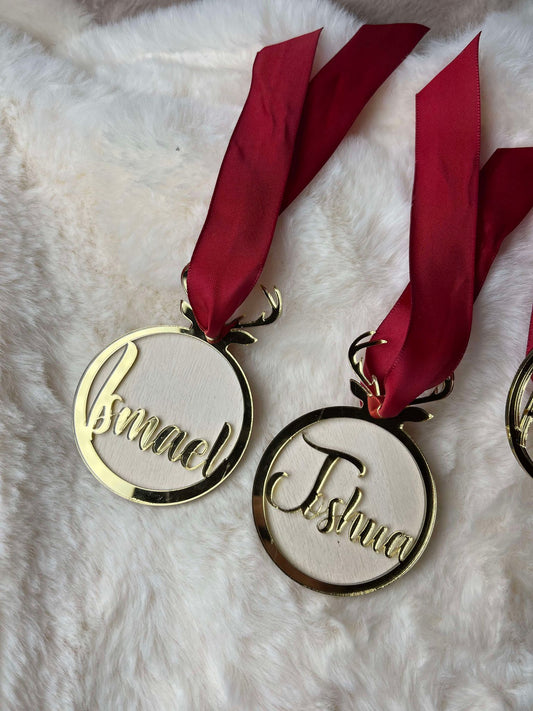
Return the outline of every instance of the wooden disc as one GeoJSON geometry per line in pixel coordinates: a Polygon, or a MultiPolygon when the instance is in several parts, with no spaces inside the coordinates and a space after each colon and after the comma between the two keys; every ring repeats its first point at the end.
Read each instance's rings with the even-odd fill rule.
{"type": "Polygon", "coordinates": [[[380,588],[398,578],[416,562],[427,544],[434,524],[436,501],[434,486],[428,466],[420,452],[400,426],[375,422],[359,408],[337,407],[309,413],[290,424],[274,439],[261,460],[254,484],[253,504],[255,523],[264,546],[276,564],[296,581],[318,591],[336,594],[360,594],[380,588]]]}
{"type": "Polygon", "coordinates": [[[120,496],[143,503],[156,504],[175,504],[189,501],[210,491],[229,475],[244,452],[250,435],[252,420],[252,402],[248,383],[238,364],[226,348],[212,345],[179,327],[164,326],[139,330],[118,339],[94,359],[82,377],[75,397],[74,426],[78,447],[87,466],[99,480],[120,496]]]}

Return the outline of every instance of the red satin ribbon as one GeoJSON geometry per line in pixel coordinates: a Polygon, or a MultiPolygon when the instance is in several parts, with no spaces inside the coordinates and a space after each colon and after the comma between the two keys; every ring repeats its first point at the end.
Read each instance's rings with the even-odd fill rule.
{"type": "Polygon", "coordinates": [[[410,283],[378,329],[375,339],[384,339],[388,343],[368,349],[365,361],[366,371],[377,378],[382,394],[369,400],[372,415],[385,418],[395,416],[425,391],[436,386],[451,375],[463,356],[470,336],[473,304],[484,282],[490,267],[504,239],[521,221],[533,205],[533,148],[498,149],[479,172],[480,110],[479,106],[478,37],[417,95],[415,175],[411,216],[410,245],[410,283]]]}
{"type": "Polygon", "coordinates": [[[321,71],[309,82],[319,31],[262,49],[255,60],[250,91],[224,157],[205,223],[193,253],[188,274],[188,296],[199,326],[212,341],[222,337],[232,326],[226,322],[239,307],[257,282],[267,257],[279,213],[292,202],[313,178],[334,151],[368,100],[423,36],[428,28],[415,24],[365,25],[321,71]]]}
{"type": "Polygon", "coordinates": [[[526,355],[529,355],[533,349],[533,309],[531,309],[531,318],[529,322],[529,332],[527,338],[527,346],[526,355]]]}

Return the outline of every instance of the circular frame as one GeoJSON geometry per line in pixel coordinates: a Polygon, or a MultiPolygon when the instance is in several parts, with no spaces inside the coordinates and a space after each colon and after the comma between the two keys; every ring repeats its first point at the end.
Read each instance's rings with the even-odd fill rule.
{"type": "Polygon", "coordinates": [[[281,570],[298,583],[318,592],[341,596],[352,596],[364,594],[385,587],[406,573],[418,560],[427,546],[433,530],[436,516],[436,490],[430,470],[424,457],[413,441],[403,430],[396,419],[376,421],[361,408],[338,406],[316,410],[306,414],[295,420],[278,433],[264,453],[259,464],[253,486],[252,504],[255,525],[263,546],[271,558],[281,570]],[[309,425],[331,418],[349,418],[367,421],[386,430],[403,444],[413,457],[421,475],[426,495],[426,511],[421,531],[413,547],[404,560],[395,568],[382,576],[366,582],[347,585],[324,582],[302,572],[291,563],[278,548],[269,530],[265,510],[266,502],[264,492],[271,466],[282,449],[309,425]]]}
{"type": "Polygon", "coordinates": [[[525,471],[533,477],[533,461],[525,446],[527,437],[527,426],[524,431],[520,424],[521,418],[521,407],[524,394],[527,386],[533,374],[533,349],[526,357],[520,366],[513,380],[507,397],[505,417],[507,434],[510,446],[516,458],[525,471]]]}
{"type": "Polygon", "coordinates": [[[123,498],[144,504],[161,506],[185,503],[203,496],[224,481],[234,469],[243,455],[250,437],[253,421],[253,403],[249,384],[240,366],[226,346],[218,347],[193,334],[186,328],[174,326],[157,326],[134,331],[116,340],[97,355],[89,365],[82,376],[74,396],[74,416],[73,421],[76,443],[83,461],[96,478],[109,489],[123,498]],[[88,400],[91,387],[95,377],[107,360],[130,341],[134,341],[144,337],[163,333],[180,335],[200,341],[207,348],[212,348],[230,363],[236,376],[241,389],[243,400],[243,419],[241,429],[234,447],[229,456],[221,462],[209,477],[181,489],[165,490],[142,488],[128,482],[116,474],[102,461],[91,442],[79,434],[86,425],[88,400]]]}

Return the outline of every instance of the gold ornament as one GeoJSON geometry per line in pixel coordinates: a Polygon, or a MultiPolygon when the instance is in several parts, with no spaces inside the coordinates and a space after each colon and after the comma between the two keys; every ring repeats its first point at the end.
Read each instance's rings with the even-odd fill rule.
{"type": "Polygon", "coordinates": [[[351,380],[352,393],[363,403],[361,407],[329,407],[311,412],[292,422],[276,436],[263,455],[256,474],[253,491],[253,511],[256,527],[264,547],[274,562],[295,581],[317,591],[338,595],[358,595],[379,589],[399,578],[417,562],[427,545],[433,529],[436,515],[436,490],[427,462],[404,428],[405,422],[423,422],[432,416],[415,404],[443,398],[452,390],[451,378],[429,395],[419,399],[395,418],[375,419],[370,414],[367,402],[368,396],[377,394],[375,378],[366,378],[356,352],[379,342],[362,342],[369,334],[363,334],[350,348],[350,360],[360,380],[351,380]]]}
{"type": "Polygon", "coordinates": [[[528,442],[530,430],[533,419],[533,393],[531,389],[531,380],[533,373],[533,349],[521,364],[511,384],[506,403],[506,427],[510,446],[516,458],[526,472],[533,476],[533,460],[528,450],[528,442]]]}
{"type": "Polygon", "coordinates": [[[239,364],[228,349],[233,343],[252,344],[257,339],[244,329],[273,322],[281,313],[281,298],[277,289],[272,296],[263,288],[271,307],[271,313],[248,323],[237,321],[221,341],[210,344],[197,324],[190,305],[182,301],[181,310],[191,323],[189,327],[159,326],[137,330],[113,342],[93,360],[81,378],[74,401],[74,429],[77,445],[84,462],[97,479],[122,497],[144,504],[167,505],[188,502],[209,492],[227,478],[241,459],[249,440],[253,421],[253,406],[249,384],[239,364]]]}

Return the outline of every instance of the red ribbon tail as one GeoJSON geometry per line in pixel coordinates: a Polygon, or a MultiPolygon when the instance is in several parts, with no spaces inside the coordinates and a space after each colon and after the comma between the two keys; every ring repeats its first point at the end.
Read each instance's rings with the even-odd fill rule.
{"type": "Polygon", "coordinates": [[[377,379],[385,396],[379,415],[384,418],[396,416],[420,394],[442,382],[453,370],[461,358],[469,338],[473,306],[479,169],[480,119],[478,59],[479,35],[417,95],[415,167],[410,234],[410,285],[378,330],[376,337],[388,342],[367,352],[367,368],[377,379]]]}
{"type": "Polygon", "coordinates": [[[188,276],[188,295],[198,324],[210,339],[218,339],[224,331],[227,320],[242,303],[257,281],[269,249],[283,196],[320,30],[279,44],[266,47],[258,53],[254,65],[251,89],[225,154],[206,219],[191,259],[188,276]]]}

